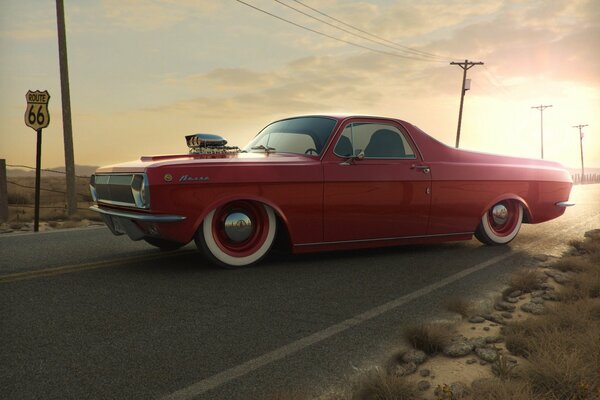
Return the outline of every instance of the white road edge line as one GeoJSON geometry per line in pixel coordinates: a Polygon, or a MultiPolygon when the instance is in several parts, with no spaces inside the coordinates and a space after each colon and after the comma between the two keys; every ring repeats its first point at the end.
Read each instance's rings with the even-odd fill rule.
{"type": "Polygon", "coordinates": [[[525,246],[517,251],[494,257],[446,278],[365,312],[328,327],[322,330],[278,348],[248,361],[204,379],[168,395],[161,399],[166,400],[189,400],[232,380],[238,378],[262,367],[324,340],[328,338],[381,315],[391,310],[432,292],[497,263],[503,260],[518,254],[523,250],[535,247],[543,242],[565,234],[585,224],[590,221],[584,221],[564,231],[550,237],[539,240],[525,246]]]}

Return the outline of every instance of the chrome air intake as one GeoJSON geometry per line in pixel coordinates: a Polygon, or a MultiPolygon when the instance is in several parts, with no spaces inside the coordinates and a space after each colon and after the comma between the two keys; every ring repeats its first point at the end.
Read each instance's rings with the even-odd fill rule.
{"type": "Polygon", "coordinates": [[[237,146],[226,146],[227,142],[222,136],[204,133],[200,133],[186,136],[186,143],[189,149],[189,152],[195,154],[213,154],[236,153],[241,151],[237,146]]]}

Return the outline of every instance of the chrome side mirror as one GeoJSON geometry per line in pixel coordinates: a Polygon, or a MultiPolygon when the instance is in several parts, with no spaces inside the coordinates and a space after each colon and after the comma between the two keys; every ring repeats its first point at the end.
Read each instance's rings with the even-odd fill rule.
{"type": "Polygon", "coordinates": [[[364,151],[360,150],[356,155],[349,157],[344,161],[341,163],[339,164],[346,166],[354,164],[356,160],[363,160],[365,156],[364,153],[364,151]]]}

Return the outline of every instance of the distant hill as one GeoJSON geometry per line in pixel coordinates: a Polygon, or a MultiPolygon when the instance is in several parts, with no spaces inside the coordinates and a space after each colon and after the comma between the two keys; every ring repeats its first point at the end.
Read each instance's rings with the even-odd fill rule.
{"type": "MultiPolygon", "coordinates": [[[[35,169],[15,168],[11,167],[7,167],[7,177],[35,177],[35,169]]],[[[75,165],[75,174],[79,176],[90,176],[99,167],[95,166],[79,165],[75,165]]],[[[48,176],[61,176],[62,174],[42,170],[41,175],[45,177],[48,176]]],[[[65,172],[65,166],[59,166],[61,167],[49,168],[47,169],[51,170],[65,172]]]]}

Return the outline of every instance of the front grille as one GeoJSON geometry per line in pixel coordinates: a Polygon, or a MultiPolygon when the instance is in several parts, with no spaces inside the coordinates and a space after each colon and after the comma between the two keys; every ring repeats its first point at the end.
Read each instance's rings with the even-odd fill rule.
{"type": "Polygon", "coordinates": [[[103,202],[111,204],[122,205],[136,207],[136,203],[134,197],[131,186],[134,176],[133,174],[125,174],[121,175],[95,175],[95,188],[98,202],[103,202]]]}

